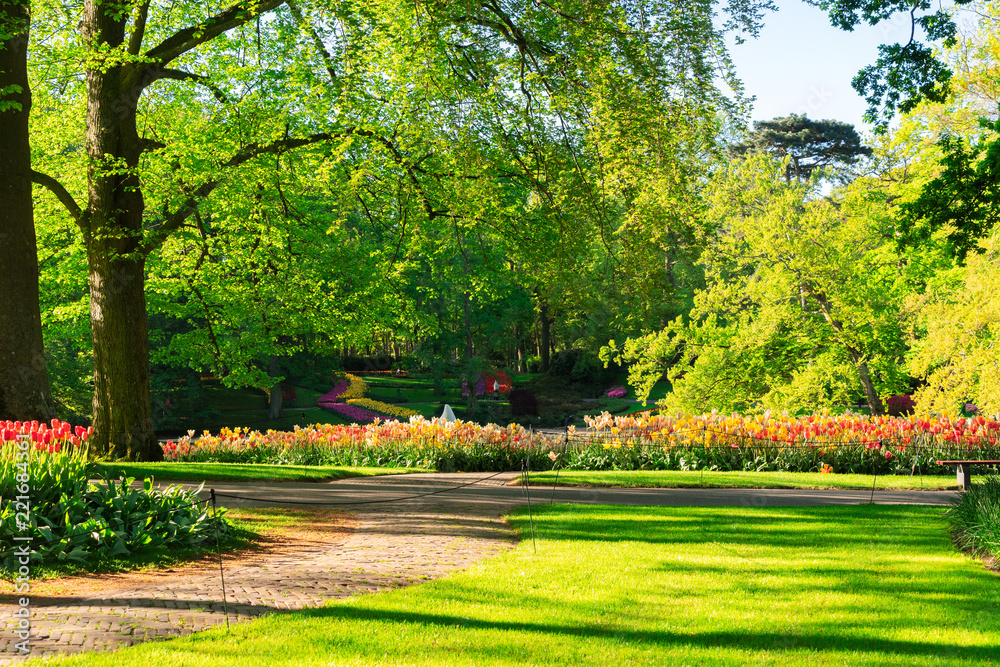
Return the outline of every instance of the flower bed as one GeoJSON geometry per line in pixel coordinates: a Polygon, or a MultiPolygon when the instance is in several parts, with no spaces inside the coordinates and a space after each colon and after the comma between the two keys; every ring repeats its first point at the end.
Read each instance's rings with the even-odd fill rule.
{"type": "Polygon", "coordinates": [[[699,415],[654,415],[648,412],[616,417],[607,413],[586,419],[589,430],[578,432],[571,428],[569,439],[574,452],[568,456],[566,466],[581,469],[690,469],[899,474],[952,474],[952,468],[936,465],[933,461],[955,457],[996,459],[999,453],[1000,421],[977,417],[972,418],[871,416],[854,414],[832,415],[821,413],[797,418],[767,414],[752,416],[711,414],[699,415]]]}
{"type": "Polygon", "coordinates": [[[571,428],[561,435],[534,434],[517,425],[506,427],[411,417],[408,422],[374,420],[371,424],[343,426],[319,425],[290,432],[233,430],[168,444],[165,455],[172,460],[289,464],[308,464],[425,467],[441,470],[494,471],[518,469],[526,456],[533,470],[551,469],[555,464],[548,454],[559,452],[558,465],[571,469],[611,470],[650,469],[677,470],[732,470],[888,474],[952,474],[951,468],[935,465],[932,461],[957,455],[990,458],[1000,455],[996,442],[1000,423],[979,417],[967,420],[875,418],[859,415],[814,415],[802,418],[759,416],[654,416],[648,413],[624,416],[603,415],[588,420],[590,428],[585,431],[571,428]]]}
{"type": "Polygon", "coordinates": [[[368,387],[363,379],[351,374],[347,374],[346,378],[338,382],[331,391],[318,399],[317,404],[326,409],[332,410],[357,423],[370,423],[378,419],[408,419],[413,416],[420,416],[419,412],[364,397],[368,387]]]}
{"type": "Polygon", "coordinates": [[[375,420],[370,424],[337,425],[321,424],[286,432],[270,431],[264,433],[242,429],[223,429],[217,436],[206,433],[196,440],[189,437],[168,444],[164,449],[167,460],[282,464],[423,467],[446,471],[460,470],[470,471],[519,469],[525,456],[530,456],[533,469],[552,466],[547,454],[558,438],[533,435],[521,426],[480,425],[463,421],[450,422],[437,418],[411,417],[409,421],[375,420]]]}
{"type": "Polygon", "coordinates": [[[332,390],[318,399],[317,404],[322,408],[334,411],[348,419],[358,423],[369,423],[379,418],[379,415],[359,406],[351,405],[348,401],[361,398],[367,390],[367,385],[362,378],[348,373],[345,379],[338,381],[332,390]]]}
{"type": "Polygon", "coordinates": [[[349,404],[376,412],[383,415],[400,419],[408,419],[414,416],[420,416],[420,412],[367,398],[357,398],[348,400],[349,404]]]}

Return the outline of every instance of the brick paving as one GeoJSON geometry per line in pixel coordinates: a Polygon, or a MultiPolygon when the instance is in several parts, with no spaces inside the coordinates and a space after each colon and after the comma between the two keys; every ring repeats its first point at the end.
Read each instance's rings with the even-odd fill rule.
{"type": "MultiPolygon", "coordinates": [[[[328,600],[410,585],[438,578],[514,547],[516,536],[499,516],[512,502],[464,505],[439,501],[440,495],[425,499],[365,506],[353,513],[358,527],[347,538],[284,556],[276,556],[224,571],[229,623],[248,620],[262,615],[321,605],[328,600]]],[[[82,597],[31,597],[31,654],[22,657],[15,647],[13,606],[0,610],[0,666],[61,653],[69,654],[93,650],[110,650],[141,642],[181,636],[226,622],[219,572],[170,583],[141,586],[82,597]]]]}

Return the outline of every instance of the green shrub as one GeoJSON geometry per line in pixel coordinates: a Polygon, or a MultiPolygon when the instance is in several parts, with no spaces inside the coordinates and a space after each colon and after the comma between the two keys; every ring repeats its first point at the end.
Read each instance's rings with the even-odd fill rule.
{"type": "Polygon", "coordinates": [[[560,351],[553,356],[550,363],[549,374],[554,376],[566,378],[573,382],[585,384],[599,384],[603,385],[613,380],[617,372],[615,368],[605,368],[603,363],[597,355],[589,350],[574,348],[560,351]]]}
{"type": "Polygon", "coordinates": [[[979,556],[989,556],[1000,560],[1000,476],[990,476],[981,484],[975,484],[963,493],[946,512],[946,517],[956,543],[961,548],[979,556]]]}
{"type": "Polygon", "coordinates": [[[541,362],[540,357],[533,355],[526,358],[526,368],[528,373],[539,373],[540,371],[541,362]]]}

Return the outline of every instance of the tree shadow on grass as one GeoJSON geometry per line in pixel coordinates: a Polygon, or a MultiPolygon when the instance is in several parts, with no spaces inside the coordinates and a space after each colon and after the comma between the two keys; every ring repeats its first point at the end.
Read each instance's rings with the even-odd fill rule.
{"type": "Polygon", "coordinates": [[[536,638],[546,635],[561,635],[573,637],[607,639],[644,645],[651,649],[663,649],[684,646],[707,649],[722,648],[749,651],[785,650],[790,648],[841,653],[872,653],[884,656],[937,657],[952,655],[970,661],[991,662],[997,659],[996,646],[971,646],[958,644],[852,636],[847,634],[811,631],[761,632],[750,629],[734,631],[713,631],[684,633],[665,630],[650,631],[615,629],[592,624],[574,625],[529,622],[525,623],[478,619],[434,613],[362,608],[338,605],[298,612],[300,616],[330,621],[371,622],[431,626],[450,631],[461,629],[529,633],[536,638]]]}
{"type": "MultiPolygon", "coordinates": [[[[777,548],[832,544],[847,546],[863,544],[868,547],[883,545],[910,550],[939,549],[945,534],[943,522],[940,530],[930,533],[917,531],[927,528],[927,513],[943,510],[900,506],[768,507],[754,508],[708,507],[649,507],[540,505],[531,508],[538,536],[557,541],[630,541],[650,543],[677,544],[724,541],[728,544],[760,545],[764,543],[777,548]]],[[[527,509],[519,508],[510,515],[510,521],[524,532],[529,528],[527,509]]]]}

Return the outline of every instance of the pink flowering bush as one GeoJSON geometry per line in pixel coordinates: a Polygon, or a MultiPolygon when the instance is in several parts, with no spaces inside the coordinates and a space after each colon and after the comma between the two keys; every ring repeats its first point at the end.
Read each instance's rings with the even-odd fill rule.
{"type": "MultiPolygon", "coordinates": [[[[494,393],[494,388],[498,386],[498,393],[501,395],[508,395],[513,388],[513,382],[507,373],[502,370],[495,374],[485,374],[477,379],[474,385],[477,396],[480,396],[494,393]]],[[[469,386],[467,381],[463,381],[462,386],[462,396],[469,396],[469,386]]]]}

